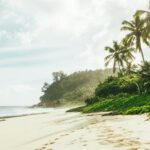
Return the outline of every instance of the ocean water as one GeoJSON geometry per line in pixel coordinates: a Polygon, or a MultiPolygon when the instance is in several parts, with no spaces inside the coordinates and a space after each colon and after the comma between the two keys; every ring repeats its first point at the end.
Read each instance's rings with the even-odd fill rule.
{"type": "Polygon", "coordinates": [[[34,108],[18,106],[0,106],[0,117],[10,117],[17,116],[28,115],[33,114],[46,113],[54,111],[54,109],[52,108],[34,108]]]}

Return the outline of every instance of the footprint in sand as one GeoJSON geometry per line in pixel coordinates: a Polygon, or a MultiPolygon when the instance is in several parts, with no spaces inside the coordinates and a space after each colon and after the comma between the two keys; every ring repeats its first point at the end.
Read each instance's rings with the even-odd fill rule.
{"type": "Polygon", "coordinates": [[[87,146],[87,144],[83,144],[82,146],[87,146]]]}
{"type": "Polygon", "coordinates": [[[122,138],[116,140],[117,143],[121,143],[124,142],[124,139],[122,138]]]}
{"type": "Polygon", "coordinates": [[[46,147],[43,147],[39,148],[34,150],[42,150],[46,149],[46,147]]]}
{"type": "Polygon", "coordinates": [[[126,131],[130,134],[134,133],[131,131],[130,131],[126,131]]]}
{"type": "Polygon", "coordinates": [[[86,140],[82,140],[81,142],[85,143],[89,141],[86,140]]]}
{"type": "Polygon", "coordinates": [[[112,137],[113,135],[113,133],[107,133],[107,135],[106,133],[107,137],[112,137]]]}
{"type": "Polygon", "coordinates": [[[135,140],[125,139],[118,139],[120,140],[116,140],[116,143],[118,143],[114,146],[118,147],[129,146],[136,146],[136,148],[132,148],[128,150],[135,150],[139,149],[137,148],[140,144],[140,142],[135,140]]]}
{"type": "Polygon", "coordinates": [[[67,132],[66,134],[59,135],[61,136],[61,137],[69,135],[67,132]]]}
{"type": "Polygon", "coordinates": [[[96,141],[101,141],[105,138],[97,138],[96,141]]]}
{"type": "Polygon", "coordinates": [[[107,140],[108,142],[114,144],[115,147],[122,147],[127,146],[132,146],[130,145],[129,145],[129,141],[126,139],[119,137],[121,138],[117,138],[113,137],[115,138],[111,138],[107,140]]]}
{"type": "Polygon", "coordinates": [[[50,142],[45,144],[40,148],[34,149],[37,150],[51,150],[53,149],[49,148],[48,149],[49,145],[56,143],[51,141],[50,142]]]}
{"type": "Polygon", "coordinates": [[[121,142],[122,143],[118,143],[114,146],[117,147],[122,147],[127,146],[125,144],[121,142]]]}
{"type": "Polygon", "coordinates": [[[107,138],[107,139],[104,140],[109,144],[115,144],[117,142],[115,140],[107,138]]]}
{"type": "Polygon", "coordinates": [[[136,148],[131,148],[127,150],[139,150],[139,148],[135,147],[136,148]]]}
{"type": "Polygon", "coordinates": [[[98,135],[97,136],[97,137],[104,138],[106,137],[106,135],[102,135],[100,134],[98,135]]]}
{"type": "Polygon", "coordinates": [[[114,131],[110,129],[106,129],[107,132],[112,132],[114,131]]]}
{"type": "Polygon", "coordinates": [[[97,142],[101,145],[107,145],[109,143],[105,141],[99,141],[101,142],[97,142]]]}
{"type": "Polygon", "coordinates": [[[59,139],[59,138],[55,138],[54,141],[60,140],[59,139]]]}
{"type": "Polygon", "coordinates": [[[134,145],[140,145],[141,143],[137,140],[131,140],[130,139],[129,144],[134,145]]]}
{"type": "Polygon", "coordinates": [[[56,142],[50,141],[49,144],[51,144],[51,145],[55,143],[56,142]]]}

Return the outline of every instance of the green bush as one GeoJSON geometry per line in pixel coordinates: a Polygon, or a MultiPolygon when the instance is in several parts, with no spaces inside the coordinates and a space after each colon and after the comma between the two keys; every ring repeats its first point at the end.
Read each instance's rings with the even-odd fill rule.
{"type": "Polygon", "coordinates": [[[93,104],[101,100],[100,97],[94,97],[90,98],[87,98],[85,101],[86,104],[88,105],[93,104]]]}
{"type": "Polygon", "coordinates": [[[95,91],[95,95],[99,97],[108,97],[110,95],[118,95],[120,93],[124,93],[133,94],[137,93],[138,90],[136,85],[135,82],[138,82],[139,79],[137,75],[127,75],[129,76],[119,77],[110,77],[106,80],[105,81],[104,83],[100,83],[98,86],[95,91]]]}

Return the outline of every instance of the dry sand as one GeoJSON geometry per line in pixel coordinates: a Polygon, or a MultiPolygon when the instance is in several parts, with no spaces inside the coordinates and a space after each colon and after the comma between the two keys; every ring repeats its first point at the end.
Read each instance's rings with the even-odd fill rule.
{"type": "Polygon", "coordinates": [[[104,116],[103,117],[101,113],[91,114],[69,113],[65,113],[63,109],[60,111],[53,112],[55,113],[34,115],[14,118],[10,118],[0,122],[0,150],[150,150],[150,121],[147,121],[147,115],[123,116],[120,115],[116,116],[104,116]]]}

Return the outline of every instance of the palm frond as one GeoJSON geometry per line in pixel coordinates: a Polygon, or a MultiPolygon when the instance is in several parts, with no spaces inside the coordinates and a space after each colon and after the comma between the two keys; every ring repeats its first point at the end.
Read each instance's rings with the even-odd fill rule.
{"type": "Polygon", "coordinates": [[[147,13],[147,11],[141,10],[137,10],[135,14],[134,13],[134,17],[143,15],[143,14],[147,13]]]}
{"type": "Polygon", "coordinates": [[[130,27],[126,26],[122,26],[124,27],[121,27],[121,31],[134,31],[134,29],[130,27]]]}
{"type": "Polygon", "coordinates": [[[110,53],[114,52],[114,49],[110,47],[105,47],[105,50],[110,52],[110,53]]]}
{"type": "Polygon", "coordinates": [[[106,61],[112,58],[114,56],[111,54],[105,57],[105,61],[106,61]]]}
{"type": "Polygon", "coordinates": [[[131,22],[125,20],[125,21],[122,22],[122,25],[125,25],[129,27],[134,28],[134,24],[131,22]]]}

